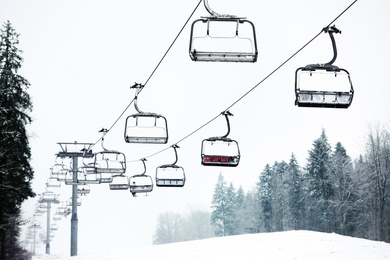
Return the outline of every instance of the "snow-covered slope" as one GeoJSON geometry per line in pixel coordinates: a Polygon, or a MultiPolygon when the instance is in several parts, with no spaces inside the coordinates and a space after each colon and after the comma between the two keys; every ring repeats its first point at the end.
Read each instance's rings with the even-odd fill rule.
{"type": "Polygon", "coordinates": [[[161,245],[153,245],[134,248],[130,244],[128,248],[115,249],[111,248],[97,248],[95,252],[84,252],[79,248],[78,256],[72,257],[68,256],[50,255],[35,256],[33,260],[49,260],[53,259],[60,260],[70,259],[75,260],[104,260],[102,259],[119,260],[125,259],[150,260],[156,259],[163,260],[195,260],[211,259],[215,260],[226,259],[259,259],[263,260],[272,259],[296,259],[319,260],[323,259],[330,260],[371,260],[390,259],[390,244],[362,239],[354,238],[333,234],[305,231],[289,231],[283,232],[241,235],[184,242],[161,245]]]}

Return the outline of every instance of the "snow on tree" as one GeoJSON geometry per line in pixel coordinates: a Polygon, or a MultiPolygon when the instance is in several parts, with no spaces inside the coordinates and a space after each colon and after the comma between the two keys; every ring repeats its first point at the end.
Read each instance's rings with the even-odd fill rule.
{"type": "Polygon", "coordinates": [[[289,208],[289,212],[287,224],[285,225],[287,229],[286,230],[292,229],[293,230],[298,230],[303,228],[304,218],[305,218],[304,213],[304,194],[302,173],[294,154],[292,154],[286,170],[285,176],[288,201],[289,208]]]}
{"type": "Polygon", "coordinates": [[[308,218],[309,222],[309,228],[317,231],[328,232],[332,232],[334,217],[334,210],[332,202],[334,194],[334,189],[330,174],[331,152],[331,148],[324,130],[323,129],[321,136],[314,141],[312,149],[310,150],[306,168],[307,172],[309,197],[307,198],[309,214],[308,218]]]}
{"type": "Polygon", "coordinates": [[[211,219],[211,224],[215,229],[215,236],[228,236],[234,234],[235,224],[235,216],[234,212],[235,208],[235,189],[231,183],[228,187],[222,174],[220,172],[217,182],[215,186],[214,191],[211,208],[212,208],[211,219]]]}
{"type": "Polygon", "coordinates": [[[33,170],[30,164],[31,154],[28,137],[26,130],[26,125],[32,122],[28,114],[32,109],[32,103],[27,90],[30,84],[25,78],[18,74],[22,62],[21,51],[16,47],[19,43],[18,36],[11,24],[8,20],[0,31],[0,193],[1,197],[0,202],[0,259],[5,259],[6,249],[3,245],[9,220],[14,215],[18,215],[22,202],[35,195],[31,187],[31,182],[33,178],[33,170]]]}
{"type": "Polygon", "coordinates": [[[375,239],[383,241],[390,241],[390,221],[388,216],[390,215],[390,180],[390,132],[388,128],[384,127],[378,127],[374,129],[372,127],[367,135],[366,154],[366,158],[368,170],[367,174],[370,174],[373,182],[373,187],[372,191],[374,196],[373,203],[374,208],[373,215],[375,231],[375,239]]]}
{"type": "Polygon", "coordinates": [[[347,154],[346,150],[340,142],[337,142],[334,151],[332,155],[331,176],[335,192],[334,202],[335,214],[335,232],[345,235],[352,235],[356,227],[356,219],[359,213],[355,206],[357,200],[358,200],[356,192],[357,186],[356,179],[352,178],[354,172],[351,158],[347,154]]]}
{"type": "Polygon", "coordinates": [[[257,184],[257,193],[260,211],[260,217],[262,225],[267,233],[272,231],[272,213],[273,215],[272,208],[272,184],[271,182],[273,173],[271,167],[268,163],[262,172],[259,177],[259,180],[257,184]]]}

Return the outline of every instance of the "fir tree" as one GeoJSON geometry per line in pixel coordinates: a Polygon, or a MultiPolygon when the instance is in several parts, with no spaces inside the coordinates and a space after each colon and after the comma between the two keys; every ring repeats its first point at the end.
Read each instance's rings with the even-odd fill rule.
{"type": "Polygon", "coordinates": [[[237,203],[236,196],[236,192],[234,187],[232,183],[231,182],[227,188],[226,193],[225,222],[225,235],[230,236],[228,235],[233,235],[237,234],[237,227],[238,225],[236,217],[236,212],[237,206],[236,208],[237,203]]]}
{"type": "Polygon", "coordinates": [[[247,217],[245,205],[245,194],[243,189],[241,185],[236,193],[235,206],[235,234],[241,234],[245,232],[245,228],[247,221],[247,217]]]}
{"type": "Polygon", "coordinates": [[[310,150],[307,165],[309,196],[308,200],[309,210],[309,228],[315,230],[325,232],[330,232],[332,231],[334,215],[332,201],[334,195],[334,191],[330,176],[330,170],[331,148],[324,130],[323,130],[321,135],[318,139],[314,141],[312,150],[310,150]]]}
{"type": "Polygon", "coordinates": [[[226,183],[222,174],[219,174],[217,182],[215,187],[213,196],[212,201],[211,225],[214,226],[215,230],[215,236],[225,236],[226,234],[226,229],[225,231],[226,223],[227,207],[226,194],[227,190],[226,185],[226,183]]]}
{"type": "Polygon", "coordinates": [[[271,168],[269,164],[267,164],[262,172],[259,177],[259,181],[257,184],[257,194],[259,203],[261,223],[262,221],[264,228],[266,232],[272,232],[272,219],[273,215],[272,208],[272,184],[271,182],[273,173],[271,168]]]}
{"type": "Polygon", "coordinates": [[[30,84],[27,80],[18,74],[21,64],[23,60],[17,47],[18,43],[18,35],[12,27],[8,20],[0,31],[0,193],[1,197],[0,202],[0,239],[1,243],[0,248],[0,259],[5,259],[6,251],[5,243],[6,229],[10,216],[17,215],[21,206],[22,202],[31,197],[35,196],[31,187],[31,181],[33,178],[33,171],[30,164],[31,154],[26,128],[27,124],[31,123],[31,118],[27,113],[32,110],[32,104],[29,94],[26,92],[30,84]]]}
{"type": "Polygon", "coordinates": [[[289,218],[289,228],[296,230],[303,229],[304,209],[303,185],[302,174],[300,168],[294,154],[292,154],[289,162],[286,174],[288,186],[287,191],[288,189],[288,196],[290,213],[289,218]]]}
{"type": "Polygon", "coordinates": [[[335,189],[335,196],[334,201],[336,218],[335,221],[335,232],[345,235],[352,235],[356,228],[356,218],[358,218],[359,213],[355,207],[355,203],[357,199],[356,191],[357,185],[355,185],[356,180],[352,179],[353,168],[351,158],[347,154],[346,150],[340,142],[338,142],[335,147],[334,153],[332,155],[332,176],[335,189]]]}

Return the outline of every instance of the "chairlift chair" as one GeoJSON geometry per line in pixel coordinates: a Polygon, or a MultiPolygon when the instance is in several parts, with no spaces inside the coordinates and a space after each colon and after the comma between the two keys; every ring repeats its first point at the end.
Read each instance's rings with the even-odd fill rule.
{"type": "Polygon", "coordinates": [[[125,173],[126,169],[126,162],[125,155],[122,153],[117,151],[109,150],[105,150],[95,154],[95,163],[94,167],[95,169],[95,173],[104,173],[117,174],[121,174],[125,173]]]}
{"type": "Polygon", "coordinates": [[[168,140],[168,132],[167,121],[165,117],[161,115],[154,113],[144,112],[140,111],[137,104],[138,95],[144,86],[140,84],[136,83],[130,88],[137,88],[134,100],[134,106],[138,113],[128,116],[126,120],[124,138],[127,143],[159,144],[166,144],[168,140]]]}
{"type": "Polygon", "coordinates": [[[46,184],[47,187],[50,188],[56,188],[61,187],[61,183],[58,179],[57,177],[51,176],[50,176],[47,181],[46,184]]]}
{"type": "Polygon", "coordinates": [[[176,159],[174,163],[170,164],[163,165],[156,168],[156,186],[161,187],[183,187],[186,179],[184,169],[180,166],[176,165],[178,158],[176,148],[180,148],[176,145],[173,145],[172,148],[174,148],[176,159]]]}
{"type": "Polygon", "coordinates": [[[223,62],[256,62],[258,54],[255,27],[253,23],[245,18],[232,15],[223,15],[215,12],[208,6],[208,0],[204,0],[204,4],[206,9],[212,16],[199,18],[193,22],[191,28],[189,52],[191,60],[196,61],[223,62]]]}
{"type": "Polygon", "coordinates": [[[342,33],[335,27],[333,26],[328,28],[324,28],[325,33],[329,33],[333,49],[333,58],[330,62],[323,64],[310,64],[304,67],[298,68],[295,73],[295,93],[296,97],[295,104],[299,107],[313,107],[336,108],[347,108],[351,105],[354,93],[353,87],[349,72],[346,70],[334,65],[333,64],[337,57],[337,49],[333,33],[342,33]]]}
{"type": "Polygon", "coordinates": [[[137,193],[148,193],[152,191],[153,189],[153,182],[152,177],[148,175],[143,174],[141,175],[134,175],[129,177],[129,186],[130,192],[134,195],[132,196],[136,196],[137,193]]]}
{"type": "Polygon", "coordinates": [[[77,188],[77,194],[83,196],[81,195],[86,195],[90,193],[90,186],[88,185],[78,185],[77,188]]]}
{"type": "Polygon", "coordinates": [[[53,177],[55,177],[60,181],[65,181],[65,177],[66,175],[69,171],[69,169],[67,169],[63,163],[55,163],[50,169],[52,178],[53,177]]]}
{"type": "Polygon", "coordinates": [[[145,160],[147,159],[142,159],[143,164],[144,168],[144,172],[141,174],[134,175],[129,177],[129,184],[130,194],[131,192],[133,196],[136,196],[138,192],[139,193],[148,193],[152,191],[153,189],[153,181],[151,176],[147,175],[146,174],[146,169],[145,160]]]}
{"type": "Polygon", "coordinates": [[[54,223],[50,225],[50,229],[51,231],[55,231],[58,230],[58,225],[55,223],[54,223]]]}
{"type": "Polygon", "coordinates": [[[65,216],[65,217],[69,215],[71,213],[71,209],[65,206],[61,206],[63,207],[58,207],[55,214],[59,215],[60,216],[65,216]]]}
{"type": "Polygon", "coordinates": [[[40,195],[39,203],[41,204],[44,203],[53,203],[58,204],[60,201],[59,202],[58,198],[60,195],[55,193],[51,191],[46,191],[40,195]]]}
{"type": "Polygon", "coordinates": [[[221,166],[234,167],[239,164],[240,156],[239,146],[237,142],[227,137],[230,132],[230,125],[228,117],[232,115],[228,110],[222,113],[225,117],[227,122],[228,130],[227,134],[221,137],[211,137],[206,139],[202,141],[201,152],[201,164],[205,166],[221,166]]]}
{"type": "Polygon", "coordinates": [[[109,185],[110,190],[125,190],[129,189],[129,180],[127,176],[125,175],[116,175],[112,176],[112,181],[109,185]]]}
{"type": "Polygon", "coordinates": [[[95,163],[95,153],[93,157],[83,157],[82,160],[83,165],[80,167],[84,174],[96,174],[95,163]]]}
{"type": "MultiPolygon", "coordinates": [[[[81,206],[82,205],[82,201],[80,196],[77,196],[76,200],[76,204],[77,206],[81,206]]],[[[71,196],[70,198],[67,202],[67,206],[70,206],[70,208],[73,204],[73,200],[71,196]]]]}
{"type": "Polygon", "coordinates": [[[103,149],[103,151],[96,153],[94,157],[95,158],[94,163],[95,172],[99,174],[101,173],[116,174],[121,174],[125,173],[126,169],[126,159],[124,153],[117,151],[113,150],[109,150],[104,147],[104,137],[108,131],[108,130],[103,128],[98,132],[102,132],[103,136],[101,139],[101,145],[103,149]]]}
{"type": "Polygon", "coordinates": [[[102,173],[98,175],[97,174],[97,179],[98,179],[100,183],[112,183],[113,179],[113,174],[109,173],[102,173]]]}
{"type": "Polygon", "coordinates": [[[56,221],[61,220],[61,215],[57,214],[57,211],[53,216],[53,220],[56,221]]]}

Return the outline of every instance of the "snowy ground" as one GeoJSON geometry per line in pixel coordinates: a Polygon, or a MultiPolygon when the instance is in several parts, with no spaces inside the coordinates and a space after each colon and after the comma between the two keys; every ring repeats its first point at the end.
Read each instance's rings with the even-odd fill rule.
{"type": "Polygon", "coordinates": [[[362,239],[347,237],[335,234],[331,234],[307,231],[289,231],[285,232],[254,234],[216,238],[185,242],[161,245],[153,245],[133,248],[130,244],[128,248],[123,248],[119,250],[98,248],[95,252],[80,252],[75,257],[55,255],[45,255],[35,256],[32,260],[49,260],[53,259],[60,260],[70,259],[75,260],[82,260],[91,259],[96,260],[111,259],[120,260],[125,259],[150,260],[157,259],[162,260],[167,259],[171,260],[214,259],[238,259],[242,258],[251,259],[290,259],[319,260],[323,259],[330,260],[334,259],[341,260],[369,260],[390,259],[390,244],[362,239]]]}

